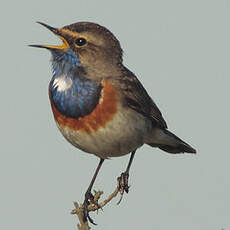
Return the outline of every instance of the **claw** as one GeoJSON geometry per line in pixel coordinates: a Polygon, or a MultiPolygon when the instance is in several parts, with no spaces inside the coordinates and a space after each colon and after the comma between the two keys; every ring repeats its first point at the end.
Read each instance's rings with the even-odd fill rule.
{"type": "Polygon", "coordinates": [[[118,200],[117,204],[118,206],[121,202],[123,198],[123,195],[121,195],[119,201],[118,200]]]}
{"type": "Polygon", "coordinates": [[[95,199],[95,198],[92,193],[87,191],[85,195],[85,199],[83,205],[83,218],[84,222],[87,222],[88,219],[93,225],[97,225],[89,215],[89,205],[95,205],[99,210],[99,208],[102,209],[102,208],[95,199]]]}
{"type": "Polygon", "coordinates": [[[120,194],[123,195],[125,191],[127,194],[129,191],[129,187],[128,182],[129,174],[127,172],[123,172],[125,173],[122,173],[120,177],[118,177],[118,183],[120,194]]]}
{"type": "Polygon", "coordinates": [[[121,204],[120,203],[123,197],[125,191],[127,194],[129,191],[129,187],[128,183],[129,173],[125,172],[123,173],[122,173],[120,177],[117,178],[118,184],[118,188],[121,195],[120,199],[117,204],[121,204]]]}

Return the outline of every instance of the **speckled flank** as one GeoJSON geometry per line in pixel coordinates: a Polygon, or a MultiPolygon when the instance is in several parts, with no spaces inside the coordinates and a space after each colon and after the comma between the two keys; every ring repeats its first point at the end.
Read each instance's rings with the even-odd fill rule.
{"type": "Polygon", "coordinates": [[[105,127],[106,123],[112,120],[117,111],[117,102],[119,97],[118,93],[114,88],[108,81],[104,80],[103,80],[102,84],[103,88],[101,92],[101,97],[99,103],[91,113],[83,117],[77,118],[79,119],[71,118],[67,117],[60,113],[54,105],[52,101],[50,99],[53,112],[55,119],[59,125],[59,126],[66,127],[70,128],[70,129],[79,131],[87,133],[92,133],[90,132],[96,131],[101,127],[105,127]]]}

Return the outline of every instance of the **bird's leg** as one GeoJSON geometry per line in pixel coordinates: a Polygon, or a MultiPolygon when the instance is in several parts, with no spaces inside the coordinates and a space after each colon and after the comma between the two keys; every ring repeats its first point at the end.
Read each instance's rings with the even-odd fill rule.
{"type": "Polygon", "coordinates": [[[124,192],[128,193],[129,191],[128,179],[129,177],[129,171],[134,157],[136,150],[132,152],[130,157],[128,165],[125,172],[121,173],[121,176],[117,178],[118,182],[118,186],[120,194],[121,194],[121,198],[118,203],[119,204],[121,200],[124,193],[124,192]]]}
{"type": "Polygon", "coordinates": [[[94,197],[91,192],[92,188],[97,176],[100,169],[104,161],[105,160],[101,158],[99,163],[97,167],[93,177],[87,190],[85,194],[85,199],[83,205],[83,220],[86,222],[88,218],[89,220],[92,224],[95,224],[91,217],[89,215],[88,207],[90,204],[91,203],[96,204],[94,205],[100,206],[94,201],[94,197]]]}

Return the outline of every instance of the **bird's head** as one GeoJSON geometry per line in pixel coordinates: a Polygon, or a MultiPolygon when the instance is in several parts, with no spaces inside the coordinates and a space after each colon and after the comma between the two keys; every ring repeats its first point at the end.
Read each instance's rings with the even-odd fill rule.
{"type": "Polygon", "coordinates": [[[80,22],[69,25],[62,28],[55,28],[43,23],[37,22],[47,28],[60,38],[64,44],[58,45],[31,45],[32,47],[45,48],[51,51],[52,55],[52,61],[54,66],[67,66],[67,69],[72,68],[82,67],[89,75],[89,77],[97,78],[106,77],[117,71],[116,70],[118,65],[121,65],[122,61],[122,50],[120,46],[119,42],[113,34],[106,28],[94,23],[86,22],[80,22]]]}

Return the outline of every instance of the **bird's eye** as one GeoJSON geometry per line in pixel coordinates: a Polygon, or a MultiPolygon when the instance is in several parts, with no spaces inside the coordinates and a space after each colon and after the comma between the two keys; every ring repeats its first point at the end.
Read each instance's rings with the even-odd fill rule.
{"type": "Polygon", "coordinates": [[[84,38],[80,38],[76,39],[75,43],[79,46],[82,46],[86,44],[86,39],[84,38]]]}

